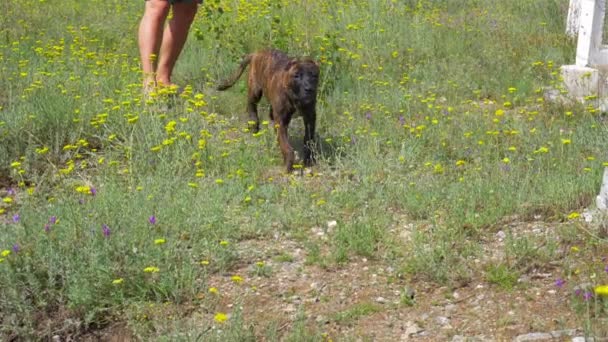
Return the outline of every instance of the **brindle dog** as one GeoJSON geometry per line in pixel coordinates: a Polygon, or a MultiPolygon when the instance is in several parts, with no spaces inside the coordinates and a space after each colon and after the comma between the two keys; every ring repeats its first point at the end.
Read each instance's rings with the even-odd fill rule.
{"type": "Polygon", "coordinates": [[[304,162],[307,167],[313,163],[312,146],[314,138],[316,119],[316,101],[319,73],[319,65],[310,58],[292,58],[277,50],[262,50],[244,56],[239,67],[232,77],[220,83],[216,90],[225,90],[234,85],[249,64],[247,112],[252,123],[251,127],[254,132],[259,132],[259,121],[257,109],[257,105],[263,94],[267,98],[270,104],[269,116],[274,123],[278,123],[278,141],[288,173],[292,171],[295,158],[293,149],[290,145],[288,139],[288,126],[296,109],[302,116],[305,124],[304,145],[304,162]]]}

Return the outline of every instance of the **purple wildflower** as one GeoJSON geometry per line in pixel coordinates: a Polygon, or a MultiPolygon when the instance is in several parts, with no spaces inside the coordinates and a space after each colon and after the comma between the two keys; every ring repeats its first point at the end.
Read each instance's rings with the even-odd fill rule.
{"type": "Polygon", "coordinates": [[[13,188],[9,188],[7,191],[7,194],[12,196],[16,194],[16,192],[13,188]]]}
{"type": "Polygon", "coordinates": [[[50,226],[48,223],[44,225],[44,231],[47,233],[51,232],[50,231],[50,226]]]}
{"type": "Polygon", "coordinates": [[[593,293],[590,291],[586,291],[583,295],[583,299],[586,301],[590,300],[593,296],[593,293]]]}
{"type": "Polygon", "coordinates": [[[559,287],[557,288],[562,288],[565,283],[565,282],[566,281],[561,278],[557,278],[555,281],[555,286],[559,287]]]}
{"type": "Polygon", "coordinates": [[[604,271],[608,273],[608,265],[606,265],[604,269],[604,271]]]}
{"type": "Polygon", "coordinates": [[[580,296],[582,294],[582,290],[579,288],[577,288],[574,292],[576,296],[580,296]]]}
{"type": "Polygon", "coordinates": [[[106,224],[102,224],[102,228],[103,234],[105,237],[109,237],[111,233],[110,229],[106,224]]]}
{"type": "Polygon", "coordinates": [[[55,216],[51,216],[49,219],[49,223],[52,224],[56,224],[57,222],[57,217],[55,216]]]}
{"type": "Polygon", "coordinates": [[[403,116],[402,115],[399,117],[399,121],[401,125],[404,125],[405,124],[405,120],[403,116]]]}
{"type": "Polygon", "coordinates": [[[13,252],[18,253],[20,250],[20,246],[16,243],[15,243],[12,248],[13,252]]]}
{"type": "Polygon", "coordinates": [[[149,217],[149,223],[153,225],[155,225],[157,221],[155,216],[153,215],[149,217]]]}
{"type": "Polygon", "coordinates": [[[16,223],[20,221],[20,215],[17,213],[13,215],[12,219],[14,223],[16,223]]]}
{"type": "Polygon", "coordinates": [[[365,116],[367,120],[371,120],[372,116],[371,112],[367,111],[369,112],[366,112],[365,116]]]}
{"type": "Polygon", "coordinates": [[[93,187],[90,187],[90,192],[92,196],[95,196],[97,194],[97,190],[93,187]]]}

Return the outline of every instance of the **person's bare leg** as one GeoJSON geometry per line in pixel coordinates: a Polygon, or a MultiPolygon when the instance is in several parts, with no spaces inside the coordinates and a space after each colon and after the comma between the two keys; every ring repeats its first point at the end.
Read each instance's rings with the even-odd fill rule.
{"type": "Polygon", "coordinates": [[[188,36],[189,29],[195,17],[198,6],[198,2],[192,1],[191,3],[183,2],[178,2],[173,5],[173,16],[163,33],[162,42],[160,49],[160,55],[156,77],[156,81],[161,84],[167,85],[171,85],[171,77],[173,69],[185,43],[188,36]]]}
{"type": "Polygon", "coordinates": [[[170,9],[170,3],[165,0],[147,0],[145,4],[144,14],[140,23],[138,35],[138,41],[143,74],[144,78],[144,88],[147,89],[154,86],[155,82],[156,63],[158,58],[161,42],[164,23],[170,9]]]}

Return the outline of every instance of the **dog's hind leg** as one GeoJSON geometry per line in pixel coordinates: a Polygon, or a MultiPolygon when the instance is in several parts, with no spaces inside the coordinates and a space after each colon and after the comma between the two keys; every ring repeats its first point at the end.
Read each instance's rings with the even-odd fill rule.
{"type": "Polygon", "coordinates": [[[262,89],[260,88],[250,86],[248,92],[247,108],[249,119],[249,128],[256,134],[259,130],[259,120],[257,108],[257,105],[260,100],[262,96],[262,89]]]}
{"type": "Polygon", "coordinates": [[[274,129],[276,135],[277,132],[278,122],[275,121],[274,112],[273,108],[274,107],[270,106],[269,113],[269,117],[271,124],[271,125],[274,129]]]}

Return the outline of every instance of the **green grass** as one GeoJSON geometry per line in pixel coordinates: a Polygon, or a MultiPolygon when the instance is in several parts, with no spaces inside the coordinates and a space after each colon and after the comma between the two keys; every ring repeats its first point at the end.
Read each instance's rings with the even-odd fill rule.
{"type": "Polygon", "coordinates": [[[364,317],[383,310],[382,305],[364,302],[362,303],[356,304],[349,308],[340,312],[336,313],[333,320],[340,324],[344,325],[351,324],[357,320],[364,317]]]}
{"type": "MultiPolygon", "coordinates": [[[[1,189],[0,250],[5,250],[0,266],[0,336],[17,336],[23,339],[44,338],[62,330],[81,334],[122,320],[143,340],[154,335],[154,326],[139,319],[137,308],[166,302],[178,307],[193,304],[198,293],[207,293],[210,275],[231,274],[240,264],[257,262],[237,253],[240,241],[272,239],[276,234],[296,241],[306,248],[306,266],[339,267],[360,256],[400,267],[410,279],[457,287],[488,270],[489,281],[509,288],[515,275],[532,261],[546,263],[556,255],[553,247],[538,250],[529,240],[509,240],[505,248],[511,264],[478,271],[471,260],[481,255],[484,238],[501,219],[515,214],[523,221],[539,215],[548,221],[561,220],[591,204],[599,187],[601,171],[608,161],[605,117],[591,106],[564,106],[542,100],[545,89],[560,88],[559,66],[574,62],[575,42],[563,35],[568,1],[467,1],[466,7],[451,1],[246,1],[207,0],[201,8],[175,72],[175,82],[189,86],[181,96],[160,93],[150,104],[142,103],[136,33],[143,4],[123,1],[27,0],[0,4],[0,179],[1,189]],[[245,82],[222,94],[211,87],[235,68],[241,55],[269,45],[296,55],[309,55],[321,62],[318,114],[318,164],[311,175],[284,175],[274,132],[270,128],[255,136],[245,130],[245,82]],[[321,239],[311,239],[311,228],[325,228],[332,219],[339,223],[321,239]],[[408,223],[415,223],[410,240],[401,240],[394,234],[408,223]]],[[[244,340],[266,335],[298,341],[311,332],[305,322],[281,331],[257,327],[235,312],[226,328],[229,337],[244,340]]],[[[178,321],[166,337],[169,341],[188,329],[205,333],[208,339],[223,339],[219,331],[178,321]]],[[[304,131],[299,118],[290,129],[292,140],[300,142],[304,131]]],[[[272,278],[274,269],[259,267],[253,274],[272,278]]],[[[287,250],[276,262],[290,262],[294,259],[287,250]]],[[[202,304],[210,313],[219,308],[205,300],[202,304]]]]}

